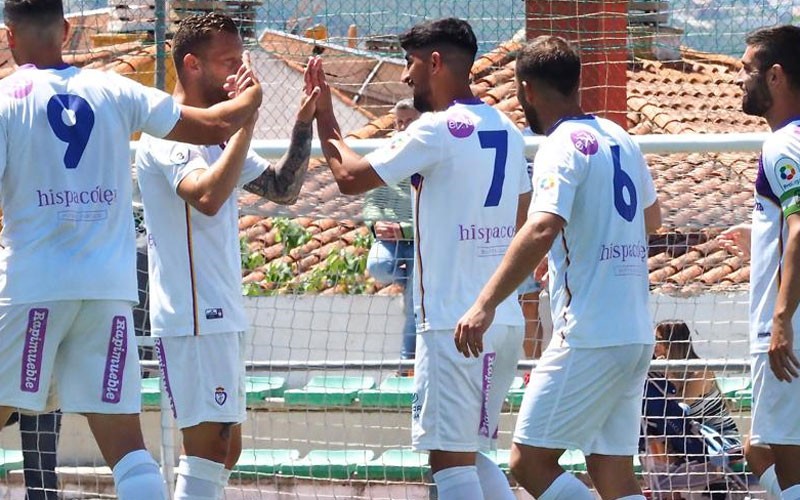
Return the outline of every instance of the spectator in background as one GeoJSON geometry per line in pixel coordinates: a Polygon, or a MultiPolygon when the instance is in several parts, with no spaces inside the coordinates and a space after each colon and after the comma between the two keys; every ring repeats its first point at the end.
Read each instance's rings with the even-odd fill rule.
{"type": "MultiPolygon", "coordinates": [[[[416,330],[413,303],[413,285],[414,247],[412,217],[410,179],[406,179],[393,186],[384,186],[368,192],[364,197],[363,217],[375,237],[375,241],[370,250],[367,260],[367,270],[379,283],[397,283],[404,287],[403,303],[405,318],[401,355],[401,359],[414,359],[416,344],[416,330]]],[[[420,112],[415,108],[412,99],[404,99],[397,102],[393,109],[396,133],[401,133],[415,120],[420,116],[420,112]]]]}

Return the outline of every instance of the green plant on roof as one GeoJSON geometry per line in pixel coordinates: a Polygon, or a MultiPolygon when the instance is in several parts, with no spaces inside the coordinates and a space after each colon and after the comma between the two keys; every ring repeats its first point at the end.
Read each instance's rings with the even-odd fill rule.
{"type": "Polygon", "coordinates": [[[359,232],[356,236],[353,242],[353,246],[357,248],[362,248],[368,250],[370,249],[374,242],[374,238],[371,232],[367,231],[368,232],[359,232]]]}
{"type": "Polygon", "coordinates": [[[275,243],[283,243],[283,254],[286,255],[293,249],[301,246],[312,239],[312,235],[308,230],[292,220],[284,217],[281,217],[273,219],[273,227],[275,230],[275,243]]]}
{"type": "Polygon", "coordinates": [[[249,271],[255,270],[265,265],[266,262],[264,256],[259,252],[250,252],[246,238],[242,237],[240,239],[240,251],[242,268],[249,271]]]}

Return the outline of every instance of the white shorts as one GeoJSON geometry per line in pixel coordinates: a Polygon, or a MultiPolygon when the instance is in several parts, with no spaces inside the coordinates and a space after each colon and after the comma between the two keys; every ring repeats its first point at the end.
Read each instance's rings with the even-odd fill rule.
{"type": "MultiPolygon", "coordinates": [[[[800,408],[800,379],[795,379],[790,383],[779,381],[771,370],[767,353],[751,355],[751,366],[753,382],[753,398],[751,430],[750,441],[754,444],[800,445],[800,419],[798,415],[800,408]]],[[[795,349],[795,355],[800,357],[800,349],[795,349]]]]}
{"type": "Polygon", "coordinates": [[[571,348],[551,344],[545,351],[539,363],[532,372],[521,405],[513,440],[517,444],[554,449],[579,449],[586,455],[594,454],[629,456],[637,454],[641,423],[642,401],[645,379],[652,356],[654,346],[639,344],[598,348],[571,348]]]}
{"type": "Polygon", "coordinates": [[[428,331],[417,336],[417,345],[414,380],[415,391],[412,404],[412,447],[416,450],[436,450],[460,452],[489,451],[496,438],[500,412],[507,393],[515,375],[518,361],[522,353],[523,327],[491,326],[483,338],[484,351],[479,358],[467,358],[456,349],[453,330],[428,331]]]}
{"type": "Polygon", "coordinates": [[[124,301],[98,300],[58,301],[0,306],[0,381],[0,405],[35,411],[45,411],[52,380],[57,381],[55,392],[62,411],[72,413],[135,414],[140,413],[141,403],[140,389],[141,383],[137,346],[133,328],[131,303],[124,301]]]}
{"type": "Polygon", "coordinates": [[[156,339],[155,348],[162,376],[162,386],[169,399],[173,414],[180,430],[205,422],[238,423],[246,421],[246,397],[244,355],[246,336],[242,331],[194,336],[160,337],[156,339]]]}

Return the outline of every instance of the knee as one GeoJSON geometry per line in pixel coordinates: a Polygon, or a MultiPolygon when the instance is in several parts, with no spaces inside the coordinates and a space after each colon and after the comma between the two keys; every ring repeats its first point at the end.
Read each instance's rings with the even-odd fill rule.
{"type": "Polygon", "coordinates": [[[754,445],[748,439],[744,446],[744,454],[747,462],[751,469],[756,475],[761,476],[775,461],[770,448],[769,447],[754,445]]]}
{"type": "Polygon", "coordinates": [[[380,283],[392,283],[394,279],[394,262],[390,259],[373,259],[367,261],[366,269],[370,276],[380,283]]]}

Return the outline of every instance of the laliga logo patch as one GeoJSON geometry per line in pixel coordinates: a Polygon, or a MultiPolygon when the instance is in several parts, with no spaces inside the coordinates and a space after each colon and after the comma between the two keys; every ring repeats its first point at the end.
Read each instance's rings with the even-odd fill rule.
{"type": "Polygon", "coordinates": [[[550,173],[545,175],[539,179],[538,186],[540,190],[547,190],[551,189],[555,186],[556,182],[556,178],[554,174],[550,173]]]}
{"type": "Polygon", "coordinates": [[[475,126],[471,119],[467,116],[459,113],[453,113],[447,119],[447,126],[450,133],[457,138],[465,138],[471,136],[475,129],[475,126]]]}
{"type": "Polygon", "coordinates": [[[796,185],[800,181],[800,177],[798,174],[800,171],[800,167],[793,159],[786,157],[782,157],[776,162],[774,170],[778,181],[784,189],[796,185]]]}
{"type": "Polygon", "coordinates": [[[224,389],[223,387],[217,387],[215,391],[215,400],[218,405],[223,406],[227,399],[227,394],[224,389]]]}
{"type": "Polygon", "coordinates": [[[576,149],[586,155],[591,155],[596,154],[599,148],[599,144],[597,139],[591,132],[584,130],[579,130],[571,133],[570,137],[576,149]]]}

